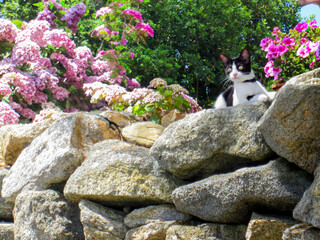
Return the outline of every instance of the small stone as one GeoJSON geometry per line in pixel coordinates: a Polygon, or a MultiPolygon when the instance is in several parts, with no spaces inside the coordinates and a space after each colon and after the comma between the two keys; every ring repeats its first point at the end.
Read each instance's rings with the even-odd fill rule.
{"type": "Polygon", "coordinates": [[[282,237],[282,240],[320,240],[320,231],[319,229],[314,227],[311,225],[304,223],[300,224],[298,224],[286,229],[282,237]]]}
{"type": "Polygon", "coordinates": [[[207,223],[209,224],[204,224],[196,226],[186,226],[178,225],[172,226],[167,230],[167,234],[165,240],[178,240],[176,239],[183,240],[245,240],[246,225],[235,225],[219,224],[207,223]]]}
{"type": "Polygon", "coordinates": [[[165,221],[189,221],[191,218],[191,216],[180,212],[172,205],[154,205],[156,206],[151,206],[144,208],[136,209],[127,215],[124,220],[125,223],[128,227],[133,228],[141,226],[152,222],[165,221]]]}
{"type": "Polygon", "coordinates": [[[126,127],[122,130],[122,133],[125,138],[128,142],[140,145],[147,147],[151,147],[154,143],[157,138],[161,135],[164,129],[164,127],[158,124],[157,124],[150,122],[139,122],[130,125],[126,127]]]}
{"type": "Polygon", "coordinates": [[[262,215],[255,213],[253,213],[247,229],[246,236],[246,240],[266,240],[264,239],[281,240],[282,238],[283,232],[288,228],[297,223],[297,222],[292,219],[285,217],[272,216],[266,215],[262,215]]]}
{"type": "Polygon", "coordinates": [[[128,232],[127,232],[125,240],[166,240],[166,234],[169,227],[178,224],[177,222],[173,221],[169,221],[165,222],[155,222],[133,229],[128,232]]]}
{"type": "Polygon", "coordinates": [[[171,110],[168,114],[167,114],[161,118],[161,125],[165,127],[167,127],[172,123],[179,120],[184,118],[187,115],[183,113],[182,113],[178,110],[176,109],[171,110]]]}
{"type": "Polygon", "coordinates": [[[14,240],[14,224],[12,223],[0,223],[0,239],[3,240],[14,240]]]}
{"type": "Polygon", "coordinates": [[[81,215],[81,222],[83,226],[84,234],[87,240],[121,240],[125,237],[127,230],[126,226],[125,226],[123,221],[124,213],[110,208],[105,207],[96,203],[86,200],[82,200],[79,205],[81,212],[80,217],[81,215]]]}
{"type": "Polygon", "coordinates": [[[79,217],[79,211],[76,205],[69,202],[59,193],[52,190],[46,190],[44,191],[24,191],[19,194],[16,200],[14,211],[14,224],[15,222],[14,234],[16,240],[34,239],[49,240],[58,240],[62,239],[67,240],[72,240],[76,239],[79,240],[84,239],[82,227],[79,217]]]}

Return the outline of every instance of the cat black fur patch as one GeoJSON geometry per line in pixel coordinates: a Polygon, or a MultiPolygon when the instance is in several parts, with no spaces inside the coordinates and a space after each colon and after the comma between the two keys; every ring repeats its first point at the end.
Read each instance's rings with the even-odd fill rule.
{"type": "Polygon", "coordinates": [[[226,89],[223,93],[223,96],[227,105],[227,107],[233,106],[233,98],[234,88],[235,87],[231,86],[230,87],[226,89]]]}

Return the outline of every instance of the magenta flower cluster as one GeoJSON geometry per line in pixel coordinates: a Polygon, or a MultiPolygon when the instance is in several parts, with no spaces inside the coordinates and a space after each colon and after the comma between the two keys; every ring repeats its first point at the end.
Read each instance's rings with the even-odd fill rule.
{"type": "Polygon", "coordinates": [[[293,68],[296,75],[297,70],[300,66],[300,73],[307,71],[317,65],[320,59],[319,43],[320,37],[320,29],[317,25],[316,20],[312,20],[314,21],[298,23],[295,28],[291,30],[288,34],[281,32],[279,28],[275,27],[272,33],[272,37],[268,37],[261,40],[260,45],[261,49],[266,52],[266,57],[268,61],[264,67],[264,71],[267,78],[273,78],[273,81],[279,82],[288,80],[292,76],[293,68]],[[298,67],[296,62],[302,62],[298,67]]]}

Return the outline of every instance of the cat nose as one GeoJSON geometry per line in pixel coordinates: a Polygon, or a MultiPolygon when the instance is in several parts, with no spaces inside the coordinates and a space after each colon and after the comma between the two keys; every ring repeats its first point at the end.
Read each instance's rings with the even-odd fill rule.
{"type": "Polygon", "coordinates": [[[233,73],[233,76],[236,77],[237,77],[237,73],[233,73]]]}

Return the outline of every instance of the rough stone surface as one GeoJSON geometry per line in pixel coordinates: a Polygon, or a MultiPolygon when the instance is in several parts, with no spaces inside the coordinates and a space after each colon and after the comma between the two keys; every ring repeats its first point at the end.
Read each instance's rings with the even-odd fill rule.
{"type": "Polygon", "coordinates": [[[231,171],[252,162],[264,160],[274,154],[266,144],[261,134],[257,129],[257,123],[267,109],[270,103],[261,102],[245,105],[240,105],[232,108],[203,110],[194,114],[189,114],[185,118],[170,125],[156,141],[151,150],[152,154],[164,169],[181,178],[185,178],[202,177],[214,172],[226,172],[231,171]]]}
{"type": "Polygon", "coordinates": [[[278,159],[261,166],[240,169],[232,173],[216,175],[208,178],[201,181],[180,187],[172,193],[174,203],[178,210],[198,217],[202,219],[214,222],[229,223],[237,223],[246,222],[249,218],[252,211],[260,208],[267,209],[272,209],[280,211],[291,211],[300,200],[305,190],[310,186],[311,182],[309,174],[290,163],[282,159],[278,159]]]}
{"type": "Polygon", "coordinates": [[[177,187],[183,183],[174,179],[171,175],[160,169],[147,148],[136,146],[116,140],[107,140],[95,145],[85,161],[72,175],[67,182],[64,191],[66,198],[75,201],[79,201],[83,198],[100,202],[107,204],[122,206],[131,206],[166,203],[172,203],[171,193],[177,187]]]}
{"type": "Polygon", "coordinates": [[[246,225],[236,225],[216,224],[210,223],[212,224],[204,224],[196,226],[188,226],[176,225],[169,228],[167,232],[166,239],[164,240],[175,240],[179,239],[180,240],[245,240],[246,225]]]}
{"type": "Polygon", "coordinates": [[[161,125],[165,127],[167,127],[172,123],[178,120],[182,119],[187,115],[185,114],[180,112],[179,110],[175,109],[171,111],[167,114],[161,118],[161,125]]]}
{"type": "Polygon", "coordinates": [[[6,165],[13,165],[20,154],[24,148],[30,144],[33,140],[47,129],[53,122],[52,120],[48,120],[40,123],[25,124],[7,125],[0,128],[0,162],[2,162],[6,165]]]}
{"type": "Polygon", "coordinates": [[[46,190],[44,191],[24,191],[19,194],[16,200],[14,211],[14,223],[15,221],[14,234],[16,240],[38,239],[45,240],[58,240],[63,239],[65,240],[84,239],[82,228],[79,217],[79,212],[77,206],[65,200],[62,194],[59,193],[52,190],[46,190]]]}
{"type": "Polygon", "coordinates": [[[130,213],[125,217],[124,221],[127,226],[131,228],[135,228],[149,223],[161,221],[187,221],[191,219],[191,216],[187,214],[182,213],[176,210],[176,209],[173,205],[169,205],[168,204],[164,205],[159,205],[151,206],[144,208],[136,209],[130,213]]]}
{"type": "Polygon", "coordinates": [[[3,182],[2,197],[13,202],[15,198],[24,188],[31,189],[45,189],[51,184],[66,181],[71,174],[83,161],[88,151],[93,144],[108,138],[119,138],[109,127],[108,123],[104,121],[99,117],[83,113],[76,113],[60,119],[55,122],[44,132],[34,140],[31,145],[24,149],[10,170],[8,175],[4,178],[3,182]]]}
{"type": "Polygon", "coordinates": [[[294,210],[293,213],[294,218],[306,223],[312,224],[314,226],[320,228],[320,174],[320,165],[315,172],[315,178],[312,184],[309,189],[305,192],[301,200],[297,205],[294,210]]]}
{"type": "Polygon", "coordinates": [[[277,240],[281,240],[282,238],[283,232],[288,228],[295,224],[297,224],[297,222],[290,218],[286,217],[282,217],[266,215],[262,215],[255,213],[254,212],[249,223],[246,234],[246,240],[264,240],[268,239],[277,240]]]}
{"type": "Polygon", "coordinates": [[[123,128],[131,124],[138,122],[139,120],[137,116],[129,113],[128,112],[110,111],[103,111],[105,112],[101,112],[99,115],[107,119],[118,126],[118,127],[123,128]]]}
{"type": "MultiPolygon", "coordinates": [[[[14,217],[12,217],[12,213],[14,205],[13,203],[7,201],[1,197],[1,193],[0,196],[0,220],[10,220],[14,217]]],[[[4,177],[8,174],[8,170],[4,168],[0,168],[0,191],[2,187],[2,182],[4,177]]]]}
{"type": "Polygon", "coordinates": [[[259,128],[268,144],[278,155],[283,157],[289,161],[294,163],[311,173],[313,173],[320,161],[320,127],[319,123],[320,119],[320,105],[318,104],[320,100],[320,69],[317,69],[312,72],[298,76],[287,82],[285,86],[280,89],[271,106],[261,120],[259,128]]]}
{"type": "Polygon", "coordinates": [[[84,233],[86,240],[120,240],[124,239],[127,231],[127,229],[123,221],[124,213],[116,210],[104,207],[100,205],[87,200],[82,200],[79,205],[81,212],[81,222],[83,226],[84,233]]]}
{"type": "Polygon", "coordinates": [[[315,228],[311,225],[304,223],[300,224],[298,224],[286,229],[282,237],[282,240],[320,240],[320,230],[317,228],[315,228]]]}
{"type": "Polygon", "coordinates": [[[168,221],[166,222],[155,222],[147,224],[137,228],[135,228],[127,232],[125,239],[126,240],[166,240],[166,233],[169,227],[180,223],[173,221],[168,221]]]}
{"type": "Polygon", "coordinates": [[[0,223],[0,239],[3,240],[14,240],[14,224],[12,223],[0,223]]]}
{"type": "Polygon", "coordinates": [[[125,138],[128,142],[133,143],[147,147],[151,147],[154,143],[157,138],[161,135],[164,129],[165,128],[161,125],[150,122],[137,122],[139,123],[134,123],[124,128],[123,127],[122,133],[125,138]]]}

